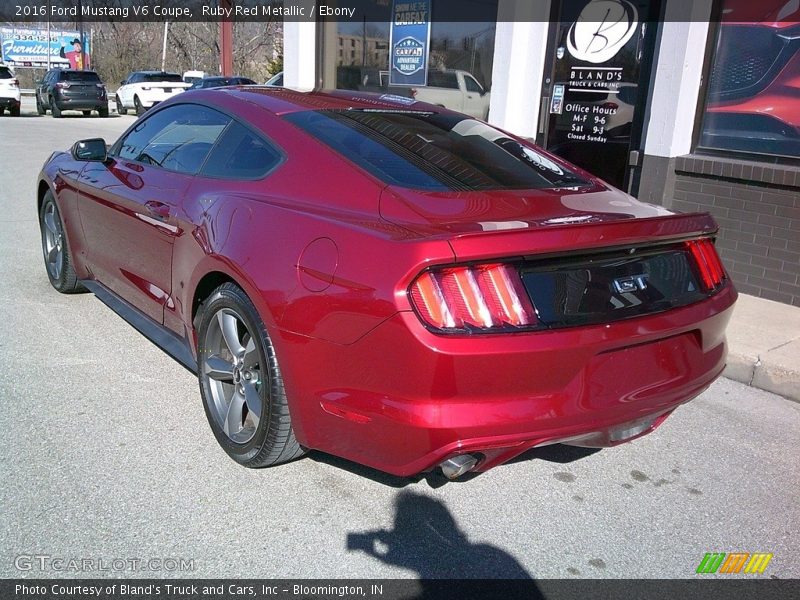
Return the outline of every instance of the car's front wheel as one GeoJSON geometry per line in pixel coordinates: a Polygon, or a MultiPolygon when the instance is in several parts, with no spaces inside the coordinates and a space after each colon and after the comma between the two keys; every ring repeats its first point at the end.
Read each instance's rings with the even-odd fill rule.
{"type": "Polygon", "coordinates": [[[37,93],[36,98],[36,104],[37,114],[41,116],[46,114],[46,109],[42,103],[37,93]]]}
{"type": "Polygon", "coordinates": [[[121,101],[119,97],[117,95],[116,99],[115,97],[116,101],[117,113],[120,115],[126,115],[127,113],[127,108],[125,108],[121,101]]]}
{"type": "Polygon", "coordinates": [[[275,351],[263,322],[251,301],[239,287],[230,282],[216,289],[201,307],[198,337],[198,375],[205,412],[216,439],[230,457],[240,464],[251,468],[271,466],[289,461],[302,455],[304,451],[297,442],[292,429],[287,400],[275,351]]]}
{"type": "Polygon", "coordinates": [[[144,114],[146,109],[145,109],[138,96],[134,96],[134,103],[136,115],[140,115],[139,116],[144,114]]]}
{"type": "Polygon", "coordinates": [[[57,118],[61,118],[63,113],[53,98],[51,97],[49,102],[51,110],[52,117],[57,118]]]}
{"type": "Polygon", "coordinates": [[[52,192],[48,191],[45,195],[39,216],[44,260],[48,277],[52,286],[61,293],[74,293],[84,291],[83,286],[79,283],[75,273],[61,217],[52,192]]]}

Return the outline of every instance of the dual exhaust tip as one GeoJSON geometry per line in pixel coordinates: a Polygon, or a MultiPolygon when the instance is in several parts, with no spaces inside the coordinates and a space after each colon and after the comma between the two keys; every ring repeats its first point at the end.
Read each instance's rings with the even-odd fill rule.
{"type": "Polygon", "coordinates": [[[455,456],[444,461],[439,465],[444,476],[449,480],[454,480],[463,475],[473,470],[478,465],[479,457],[475,455],[467,454],[464,454],[455,456]]]}

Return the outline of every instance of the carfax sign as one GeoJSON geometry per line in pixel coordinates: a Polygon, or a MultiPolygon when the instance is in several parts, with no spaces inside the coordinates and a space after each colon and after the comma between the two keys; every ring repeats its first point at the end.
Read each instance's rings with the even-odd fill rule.
{"type": "Polygon", "coordinates": [[[415,1],[393,0],[390,39],[390,85],[426,86],[427,81],[430,29],[431,5],[432,0],[419,0],[415,1]]]}

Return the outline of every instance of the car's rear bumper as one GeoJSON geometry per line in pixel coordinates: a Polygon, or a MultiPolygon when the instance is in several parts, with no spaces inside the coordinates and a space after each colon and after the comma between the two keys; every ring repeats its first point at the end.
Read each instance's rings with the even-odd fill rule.
{"type": "Polygon", "coordinates": [[[100,98],[96,96],[62,96],[54,99],[54,102],[60,110],[96,110],[109,105],[106,97],[100,98]]]}
{"type": "Polygon", "coordinates": [[[726,352],[725,329],[737,294],[729,285],[710,299],[672,311],[601,325],[522,334],[462,337],[434,335],[423,328],[414,313],[400,312],[352,345],[344,346],[285,335],[279,347],[295,430],[300,443],[398,475],[408,475],[429,470],[454,455],[471,452],[481,456],[480,471],[506,461],[532,447],[562,442],[590,446],[615,445],[651,431],[676,407],[700,394],[724,370],[726,352]],[[306,365],[323,365],[312,370],[306,365]]]}
{"type": "Polygon", "coordinates": [[[21,102],[19,97],[4,97],[0,96],[0,107],[7,108],[12,108],[19,107],[21,102]]]}

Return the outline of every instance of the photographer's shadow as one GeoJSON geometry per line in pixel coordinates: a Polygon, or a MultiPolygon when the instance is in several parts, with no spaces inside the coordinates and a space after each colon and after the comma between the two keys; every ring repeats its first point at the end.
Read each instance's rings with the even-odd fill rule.
{"type": "MultiPolygon", "coordinates": [[[[421,579],[425,597],[435,583],[426,584],[424,580],[447,579],[532,579],[531,575],[510,554],[492,545],[471,543],[461,530],[445,505],[434,498],[404,490],[396,497],[396,510],[393,531],[379,530],[362,533],[350,533],[347,537],[347,550],[352,551],[359,550],[387,564],[415,571],[421,579]]],[[[527,597],[533,599],[539,597],[534,586],[527,588],[527,597]]]]}

